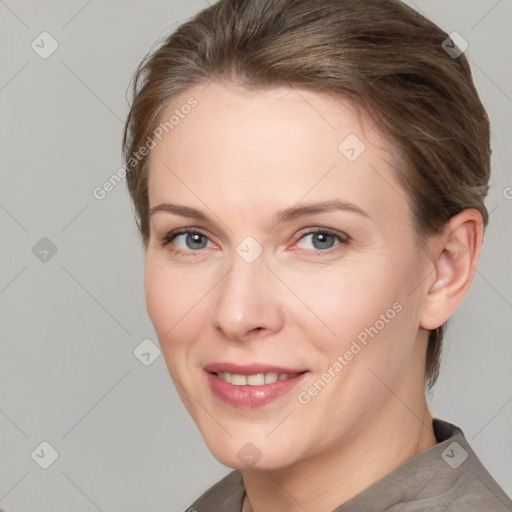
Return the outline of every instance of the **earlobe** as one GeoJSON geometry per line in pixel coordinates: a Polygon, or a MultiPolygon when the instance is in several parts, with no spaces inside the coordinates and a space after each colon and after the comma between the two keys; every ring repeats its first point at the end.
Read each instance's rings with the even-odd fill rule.
{"type": "Polygon", "coordinates": [[[422,328],[428,330],[436,329],[444,323],[453,313],[462,301],[467,293],[472,282],[480,254],[483,240],[483,221],[480,212],[474,209],[466,209],[450,219],[436,243],[441,242],[440,246],[434,253],[433,263],[434,267],[433,277],[426,281],[424,302],[420,322],[422,328]]]}

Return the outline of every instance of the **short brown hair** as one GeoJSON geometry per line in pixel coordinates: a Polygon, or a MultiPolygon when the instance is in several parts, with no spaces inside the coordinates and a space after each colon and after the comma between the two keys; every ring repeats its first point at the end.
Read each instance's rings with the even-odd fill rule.
{"type": "MultiPolygon", "coordinates": [[[[398,0],[220,0],[183,24],[141,62],[133,80],[133,102],[124,129],[123,150],[127,173],[127,185],[135,207],[137,223],[146,247],[149,237],[148,156],[140,157],[139,150],[151,136],[172,102],[189,88],[215,79],[236,81],[247,87],[296,86],[320,92],[329,92],[349,100],[369,114],[393,148],[392,157],[398,178],[408,194],[416,230],[421,240],[440,231],[451,217],[468,208],[477,208],[487,226],[488,214],[483,201],[487,193],[490,170],[490,130],[488,118],[474,85],[469,65],[464,53],[454,59],[445,51],[448,34],[433,23],[398,0]]],[[[439,373],[441,346],[445,325],[429,332],[426,360],[426,385],[431,388],[439,373]]]]}

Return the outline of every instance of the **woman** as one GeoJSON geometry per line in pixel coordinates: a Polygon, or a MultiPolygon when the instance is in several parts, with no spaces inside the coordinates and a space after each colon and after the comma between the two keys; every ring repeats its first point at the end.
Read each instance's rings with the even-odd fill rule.
{"type": "Polygon", "coordinates": [[[235,470],[199,498],[188,510],[231,512],[397,510],[511,510],[512,502],[486,472],[458,428],[431,416],[424,393],[437,379],[444,325],[468,292],[478,261],[488,214],[483,202],[489,185],[489,120],[474,88],[467,60],[446,32],[396,0],[220,0],[185,23],[142,63],[135,77],[133,104],[126,123],[124,146],[128,184],[146,251],[146,303],[171,376],[182,400],[215,458],[235,470]]]}

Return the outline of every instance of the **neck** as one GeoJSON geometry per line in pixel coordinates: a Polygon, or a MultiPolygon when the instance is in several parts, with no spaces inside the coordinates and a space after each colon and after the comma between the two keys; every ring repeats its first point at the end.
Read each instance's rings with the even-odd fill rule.
{"type": "Polygon", "coordinates": [[[246,493],[243,512],[295,512],[299,510],[307,510],[311,512],[330,512],[385,476],[412,457],[436,444],[436,440],[432,429],[432,418],[424,397],[412,410],[393,394],[380,417],[374,418],[371,425],[365,426],[349,444],[337,446],[328,451],[286,467],[265,471],[252,470],[242,471],[246,493]]]}

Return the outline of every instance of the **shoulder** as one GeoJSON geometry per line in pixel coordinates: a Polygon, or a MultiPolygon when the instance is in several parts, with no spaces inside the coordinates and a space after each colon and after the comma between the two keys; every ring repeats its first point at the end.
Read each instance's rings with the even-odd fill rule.
{"type": "Polygon", "coordinates": [[[490,482],[484,482],[483,475],[479,475],[466,471],[464,475],[460,477],[456,485],[448,491],[440,494],[434,498],[424,500],[420,500],[409,510],[417,512],[462,512],[512,512],[512,501],[489,475],[484,479],[490,482]]]}
{"type": "Polygon", "coordinates": [[[446,512],[454,512],[462,510],[469,512],[512,512],[512,501],[504,491],[493,478],[469,446],[467,446],[468,456],[466,463],[461,465],[458,477],[456,483],[446,497],[446,512]]]}
{"type": "Polygon", "coordinates": [[[428,486],[430,496],[417,502],[418,510],[428,510],[432,512],[483,512],[512,512],[512,501],[490,474],[481,462],[467,441],[462,431],[457,427],[441,420],[434,420],[434,426],[436,434],[441,442],[435,447],[429,451],[431,458],[430,463],[433,470],[432,479],[428,486]]]}
{"type": "Polygon", "coordinates": [[[227,475],[202,494],[185,512],[240,512],[245,493],[242,476],[240,470],[233,470],[227,475]]]}

